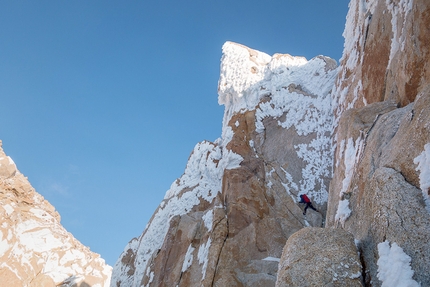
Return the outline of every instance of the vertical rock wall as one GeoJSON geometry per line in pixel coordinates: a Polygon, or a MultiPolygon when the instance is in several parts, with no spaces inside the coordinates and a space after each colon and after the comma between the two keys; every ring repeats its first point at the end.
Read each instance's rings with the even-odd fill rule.
{"type": "Polygon", "coordinates": [[[381,286],[382,282],[378,278],[378,244],[385,241],[398,244],[411,259],[411,265],[414,272],[413,279],[425,286],[430,286],[430,217],[428,204],[430,176],[427,171],[430,140],[430,2],[422,0],[396,0],[392,1],[378,0],[363,1],[351,0],[345,31],[345,48],[333,93],[335,154],[333,179],[331,183],[327,215],[327,225],[343,228],[352,233],[357,241],[364,269],[364,281],[367,286],[381,286]]]}
{"type": "Polygon", "coordinates": [[[343,111],[352,108],[359,108],[371,103],[391,100],[403,107],[413,102],[422,89],[430,82],[430,38],[430,10],[428,0],[350,0],[345,30],[343,35],[345,39],[344,52],[340,64],[342,68],[336,82],[333,104],[336,118],[338,121],[343,111]]]}

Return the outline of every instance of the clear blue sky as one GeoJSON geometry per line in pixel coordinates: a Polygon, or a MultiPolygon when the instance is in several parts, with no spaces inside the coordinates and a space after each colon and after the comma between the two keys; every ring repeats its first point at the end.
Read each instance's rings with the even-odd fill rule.
{"type": "Polygon", "coordinates": [[[339,60],[343,50],[343,32],[348,5],[347,0],[211,1],[95,1],[12,1],[0,0],[0,136],[5,151],[15,162],[22,173],[28,177],[31,183],[60,213],[63,225],[80,241],[102,256],[112,266],[131,237],[139,236],[173,181],[182,175],[189,155],[195,144],[203,140],[215,141],[221,134],[223,107],[217,104],[217,87],[222,44],[227,41],[233,41],[270,54],[283,53],[310,58],[322,54],[339,60]]]}

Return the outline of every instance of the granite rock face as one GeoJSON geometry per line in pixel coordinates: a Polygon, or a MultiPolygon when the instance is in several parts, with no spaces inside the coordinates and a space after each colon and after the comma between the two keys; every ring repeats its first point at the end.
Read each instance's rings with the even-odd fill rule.
{"type": "Polygon", "coordinates": [[[331,183],[326,222],[327,226],[343,228],[353,234],[358,243],[364,268],[366,286],[381,286],[382,282],[378,278],[378,244],[386,241],[397,244],[411,259],[411,267],[414,272],[413,279],[424,286],[430,286],[430,277],[428,271],[430,267],[430,212],[429,198],[430,176],[428,169],[430,165],[430,61],[429,53],[430,44],[430,1],[375,1],[351,1],[345,32],[345,48],[333,93],[334,123],[334,143],[335,147],[333,179],[331,183]]]}
{"type": "Polygon", "coordinates": [[[278,54],[272,57],[238,44],[229,42],[224,45],[219,86],[219,103],[225,105],[222,137],[214,143],[204,142],[197,145],[190,157],[184,175],[173,184],[141,236],[130,241],[114,267],[111,286],[275,286],[279,259],[286,241],[293,233],[307,226],[322,226],[328,195],[328,185],[331,173],[330,144],[331,113],[330,106],[330,93],[336,73],[336,63],[329,58],[320,56],[308,61],[304,58],[278,54]],[[307,193],[320,212],[309,210],[307,217],[302,216],[303,208],[297,201],[299,193],[307,193]]]}
{"type": "Polygon", "coordinates": [[[0,285],[5,286],[52,287],[56,286],[73,287],[85,286],[100,287],[109,286],[112,268],[97,254],[92,252],[84,246],[62,227],[60,223],[60,217],[52,205],[33,189],[27,179],[18,170],[11,158],[5,155],[0,143],[0,253],[0,285]]]}
{"type": "Polygon", "coordinates": [[[276,287],[299,286],[305,287],[310,286],[324,286],[331,287],[338,286],[359,287],[363,286],[361,280],[361,264],[355,244],[353,236],[342,229],[307,227],[293,234],[288,240],[284,248],[282,256],[280,261],[276,287]]]}
{"type": "MultiPolygon", "coordinates": [[[[367,285],[378,286],[377,273],[377,245],[386,240],[397,243],[412,259],[411,266],[415,272],[414,279],[426,286],[430,283],[428,274],[430,250],[430,217],[428,201],[428,188],[422,187],[420,177],[429,178],[417,169],[418,163],[416,159],[429,148],[430,136],[430,89],[424,89],[414,102],[403,108],[395,108],[392,103],[385,102],[375,103],[359,109],[352,109],[345,112],[338,128],[338,139],[343,138],[336,153],[338,162],[330,188],[331,191],[327,216],[327,226],[343,227],[354,235],[355,239],[360,241],[359,245],[367,275],[365,279],[367,285]],[[371,115],[373,112],[374,122],[358,121],[353,120],[359,115],[371,115]],[[350,213],[345,215],[340,207],[342,202],[349,204],[350,213]]],[[[423,164],[428,166],[430,158],[424,158],[423,164]]]]}
{"type": "Polygon", "coordinates": [[[403,107],[413,102],[422,89],[430,82],[430,3],[425,0],[395,0],[391,1],[377,0],[351,0],[344,33],[345,42],[343,55],[340,64],[341,68],[336,83],[333,103],[336,117],[339,118],[343,111],[352,108],[359,108],[371,103],[391,100],[403,107]]]}
{"type": "Polygon", "coordinates": [[[225,106],[222,136],[216,142],[199,142],[190,156],[184,175],[173,184],[142,234],[129,242],[114,268],[112,286],[274,286],[277,279],[280,286],[384,286],[384,272],[391,266],[381,266],[381,255],[388,258],[391,251],[410,261],[411,278],[403,277],[414,285],[430,286],[428,271],[430,267],[430,117],[430,2],[425,0],[351,0],[344,33],[345,41],[344,52],[338,69],[334,60],[320,56],[308,61],[304,58],[278,54],[271,56],[228,41],[224,46],[218,90],[220,103],[225,106]],[[305,218],[297,196],[305,192],[320,212],[309,211],[305,218]],[[302,249],[296,238],[302,238],[310,248],[302,249]],[[314,251],[314,245],[334,251],[314,251]],[[310,281],[300,276],[299,266],[310,281]],[[310,226],[328,229],[302,229],[310,226]],[[321,272],[311,273],[315,265],[321,272]]]}

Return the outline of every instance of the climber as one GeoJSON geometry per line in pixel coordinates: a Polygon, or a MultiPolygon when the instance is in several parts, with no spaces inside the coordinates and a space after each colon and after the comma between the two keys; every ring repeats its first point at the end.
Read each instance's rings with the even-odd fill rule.
{"type": "Polygon", "coordinates": [[[312,204],[310,200],[307,196],[306,194],[302,194],[300,195],[300,199],[299,203],[305,203],[306,205],[304,209],[303,215],[306,215],[306,212],[309,207],[314,210],[318,212],[317,210],[312,204]]]}

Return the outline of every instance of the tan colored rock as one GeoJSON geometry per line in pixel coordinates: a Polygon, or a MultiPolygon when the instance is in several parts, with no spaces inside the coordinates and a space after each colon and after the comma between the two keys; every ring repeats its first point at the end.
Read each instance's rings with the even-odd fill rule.
{"type": "Polygon", "coordinates": [[[214,143],[204,142],[197,144],[189,159],[184,175],[175,182],[154,214],[141,236],[129,242],[114,268],[111,286],[275,286],[279,258],[286,241],[290,235],[306,226],[321,226],[326,208],[331,167],[330,152],[330,132],[331,126],[330,93],[336,72],[336,63],[332,59],[320,56],[308,61],[304,58],[278,54],[272,57],[265,54],[234,43],[226,43],[224,47],[219,85],[219,102],[225,105],[222,137],[214,143]],[[307,217],[303,217],[303,207],[297,202],[299,193],[307,193],[321,213],[309,209],[307,217]]]}
{"type": "Polygon", "coordinates": [[[388,1],[380,0],[351,0],[344,33],[345,41],[345,49],[340,63],[341,69],[337,79],[334,92],[335,100],[335,115],[338,119],[342,113],[350,108],[359,108],[371,103],[389,100],[394,101],[403,107],[414,101],[416,97],[430,81],[430,11],[430,2],[426,0],[405,1],[401,0],[388,1]]]}
{"type": "Polygon", "coordinates": [[[359,1],[352,0],[345,30],[345,48],[340,67],[340,72],[333,90],[335,123],[334,139],[335,151],[333,179],[331,183],[326,222],[327,226],[343,228],[352,233],[357,241],[363,262],[366,286],[381,286],[382,282],[377,277],[378,244],[385,241],[397,244],[411,259],[411,267],[414,272],[413,279],[423,286],[430,286],[428,271],[430,267],[430,217],[428,201],[429,191],[424,181],[429,176],[423,168],[418,168],[419,156],[424,154],[423,164],[428,165],[425,151],[430,141],[430,56],[429,52],[430,34],[430,2],[421,0],[413,1],[385,1],[381,0],[359,1]]]}
{"type": "MultiPolygon", "coordinates": [[[[327,218],[327,226],[342,226],[347,230],[360,242],[359,246],[366,264],[366,284],[380,285],[377,279],[377,244],[386,240],[397,243],[412,259],[411,266],[415,273],[413,278],[425,286],[430,283],[427,270],[430,266],[430,214],[426,208],[425,193],[420,188],[420,174],[414,160],[424,149],[425,144],[430,143],[430,86],[419,94],[415,102],[405,107],[385,112],[380,115],[366,135],[363,126],[346,126],[341,125],[338,131],[338,138],[352,138],[356,145],[361,146],[360,152],[354,155],[353,164],[349,167],[345,166],[341,155],[349,152],[340,148],[337,152],[340,162],[335,171],[334,176],[330,189],[330,197],[327,218]],[[350,182],[345,191],[344,196],[348,201],[351,214],[343,223],[336,220],[335,216],[338,209],[341,189],[345,182],[350,182]],[[346,175],[348,169],[353,171],[353,176],[348,180],[346,175]],[[360,134],[360,129],[363,136],[355,137],[360,134]]],[[[363,113],[364,108],[368,111],[375,107],[375,116],[381,110],[377,108],[384,103],[378,103],[356,110],[355,113],[363,113]]],[[[341,122],[353,122],[347,117],[341,122]]],[[[343,116],[347,116],[351,113],[345,112],[343,116]]]]}
{"type": "Polygon", "coordinates": [[[283,251],[279,266],[276,287],[296,287],[325,286],[329,287],[340,286],[357,287],[362,286],[361,277],[361,264],[358,255],[353,236],[349,233],[341,229],[308,227],[300,230],[292,235],[288,240],[283,251]]]}
{"type": "Polygon", "coordinates": [[[62,227],[60,223],[60,217],[52,205],[47,202],[42,196],[35,191],[26,178],[18,170],[13,162],[3,151],[0,140],[0,267],[0,286],[20,286],[37,287],[62,286],[66,287],[79,286],[109,286],[110,281],[111,269],[98,254],[91,252],[88,247],[84,246],[62,227]]]}

